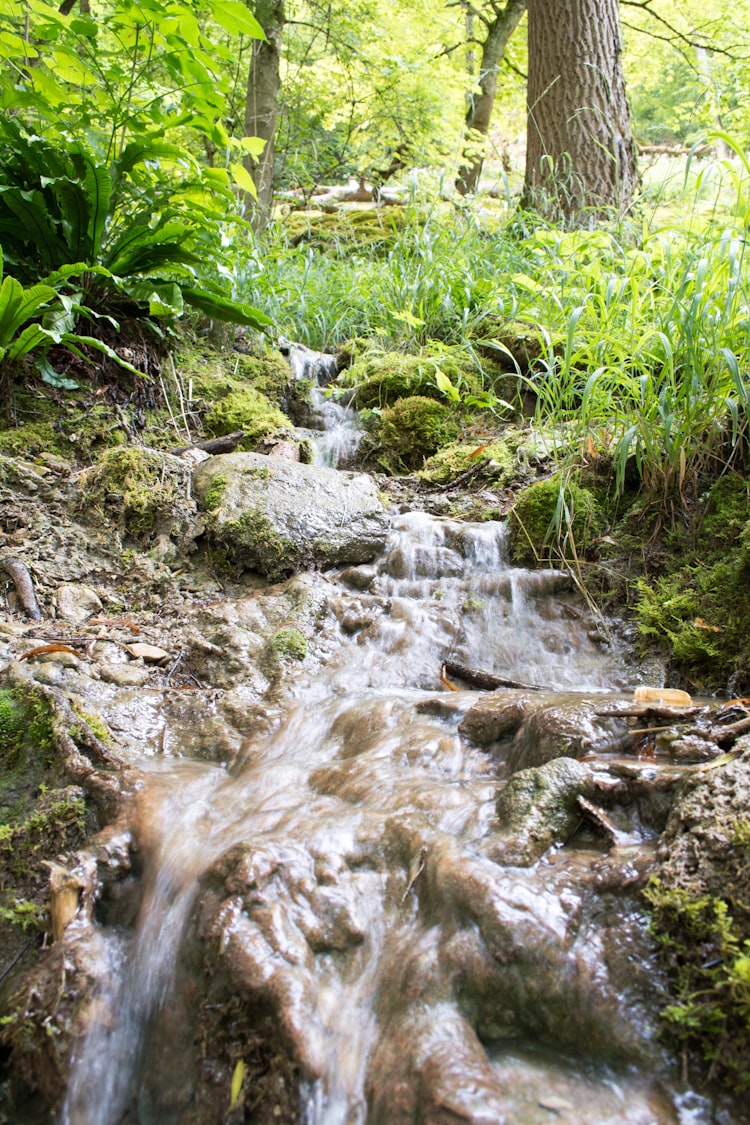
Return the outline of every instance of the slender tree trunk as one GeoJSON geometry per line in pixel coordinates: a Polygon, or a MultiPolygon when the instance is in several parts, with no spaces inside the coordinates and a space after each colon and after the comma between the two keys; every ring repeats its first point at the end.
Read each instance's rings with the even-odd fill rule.
{"type": "Polygon", "coordinates": [[[572,225],[585,226],[613,210],[621,212],[628,206],[638,179],[622,67],[622,48],[617,0],[528,0],[529,52],[527,152],[524,203],[572,225]]]}
{"type": "Polygon", "coordinates": [[[273,197],[275,148],[274,139],[279,108],[280,74],[280,60],[283,28],[285,23],[284,0],[257,0],[254,13],[265,33],[266,40],[254,40],[247,86],[245,110],[245,134],[263,139],[266,143],[260,158],[246,157],[245,165],[254,178],[258,196],[257,201],[252,201],[254,226],[261,230],[268,221],[273,197]]]}
{"type": "Polygon", "coordinates": [[[485,25],[487,32],[482,48],[478,85],[479,89],[472,94],[466,116],[466,141],[475,143],[466,147],[463,162],[458,172],[455,187],[461,195],[476,192],[484,162],[484,142],[488,132],[496,95],[498,74],[507,44],[526,10],[527,0],[506,0],[505,6],[493,2],[490,7],[491,14],[474,13],[485,25]]]}

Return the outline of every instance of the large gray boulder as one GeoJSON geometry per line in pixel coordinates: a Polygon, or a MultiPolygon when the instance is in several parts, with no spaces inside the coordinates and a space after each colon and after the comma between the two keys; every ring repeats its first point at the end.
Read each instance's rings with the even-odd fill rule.
{"type": "Polygon", "coordinates": [[[296,463],[284,459],[243,452],[209,458],[193,472],[193,493],[207,515],[208,528],[215,542],[223,547],[234,564],[258,571],[274,580],[309,566],[329,567],[367,562],[383,548],[387,527],[386,513],[373,482],[367,475],[296,463]]]}

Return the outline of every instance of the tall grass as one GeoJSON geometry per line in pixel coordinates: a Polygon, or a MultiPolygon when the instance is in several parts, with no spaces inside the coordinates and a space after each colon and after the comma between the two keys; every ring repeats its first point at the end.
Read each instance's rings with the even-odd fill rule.
{"type": "Polygon", "coordinates": [[[565,445],[573,453],[603,451],[613,459],[618,489],[623,487],[627,467],[635,464],[647,489],[662,496],[686,495],[707,467],[717,470],[745,451],[750,394],[750,283],[747,258],[747,229],[750,222],[750,165],[734,145],[735,160],[699,169],[690,158],[679,212],[672,192],[668,223],[661,222],[659,208],[646,199],[639,219],[592,231],[561,231],[528,216],[488,217],[479,206],[458,209],[446,204],[415,207],[384,243],[332,245],[326,252],[285,243],[282,232],[249,263],[240,297],[272,316],[280,333],[322,350],[361,335],[387,347],[407,350],[428,347],[431,340],[471,348],[518,329],[538,336],[542,356],[532,371],[519,373],[536,395],[538,423],[565,434],[565,445]]]}

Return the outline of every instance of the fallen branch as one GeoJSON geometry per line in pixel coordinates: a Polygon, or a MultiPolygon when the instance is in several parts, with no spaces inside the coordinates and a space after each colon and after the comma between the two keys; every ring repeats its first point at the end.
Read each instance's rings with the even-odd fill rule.
{"type": "Polygon", "coordinates": [[[245,436],[245,431],[239,430],[227,435],[180,447],[172,451],[176,456],[193,449],[201,450],[212,455],[233,452],[245,436]]]}
{"type": "Polygon", "coordinates": [[[455,676],[476,687],[485,690],[495,690],[500,688],[538,691],[542,689],[537,685],[530,685],[505,678],[483,670],[473,668],[454,661],[446,661],[443,666],[444,672],[447,676],[455,676]]]}

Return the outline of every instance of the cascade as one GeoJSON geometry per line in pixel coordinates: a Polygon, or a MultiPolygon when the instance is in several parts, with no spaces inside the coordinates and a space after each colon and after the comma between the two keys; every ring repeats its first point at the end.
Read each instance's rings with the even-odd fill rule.
{"type": "MultiPolygon", "coordinates": [[[[119,915],[106,887],[95,917],[71,923],[72,937],[97,946],[99,967],[85,1036],[76,1046],[60,1125],[166,1125],[251,1120],[251,1095],[240,1085],[234,1105],[198,1115],[203,1075],[195,1030],[212,1003],[195,1001],[180,964],[203,964],[242,1010],[245,1026],[263,1015],[300,1079],[295,1110],[279,1109],[281,1125],[441,1125],[445,1123],[540,1125],[555,1119],[604,1125],[688,1125],[708,1119],[706,1104],[671,1073],[658,1044],[652,951],[638,899],[626,890],[654,853],[661,812],[625,792],[659,773],[655,763],[623,762],[629,678],[616,647],[605,644],[565,573],[520,571],[509,564],[504,527],[409,512],[395,515],[386,549],[376,562],[327,575],[338,634],[330,659],[307,678],[301,675],[278,703],[279,721],[247,739],[231,768],[181,757],[143,757],[130,807],[140,887],[132,919],[119,915]],[[611,813],[622,832],[614,849],[569,811],[563,827],[548,824],[545,790],[535,780],[523,822],[503,804],[503,784],[522,767],[545,770],[551,787],[573,784],[550,768],[568,751],[592,788],[623,794],[611,813]],[[440,670],[446,662],[479,668],[527,686],[499,694],[457,689],[440,670]]],[[[294,371],[320,373],[293,349],[294,371]]]]}
{"type": "Polygon", "coordinates": [[[309,403],[311,413],[309,437],[312,443],[315,463],[335,468],[349,466],[356,455],[362,439],[363,431],[356,412],[350,404],[330,395],[329,388],[337,373],[337,359],[335,355],[317,352],[298,344],[290,344],[287,352],[294,381],[305,380],[310,382],[309,403]]]}

